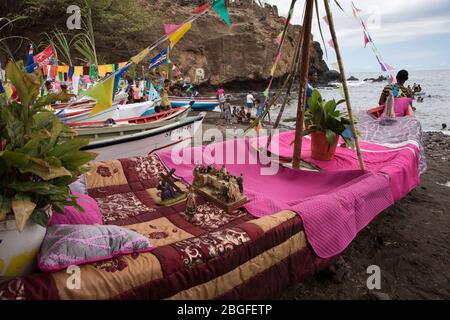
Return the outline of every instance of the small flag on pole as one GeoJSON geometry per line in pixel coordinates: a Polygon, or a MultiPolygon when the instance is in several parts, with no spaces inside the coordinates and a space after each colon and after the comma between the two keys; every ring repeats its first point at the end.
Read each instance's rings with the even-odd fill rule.
{"type": "Polygon", "coordinates": [[[226,5],[225,0],[215,0],[211,5],[214,10],[218,13],[227,25],[231,27],[231,23],[227,6],[226,5]]]}
{"type": "Polygon", "coordinates": [[[367,44],[368,43],[370,42],[369,38],[366,32],[364,32],[364,48],[366,48],[367,44]]]}
{"type": "Polygon", "coordinates": [[[171,50],[185,34],[188,30],[189,31],[193,23],[189,22],[183,25],[175,31],[171,33],[169,37],[170,41],[170,48],[171,50]]]}

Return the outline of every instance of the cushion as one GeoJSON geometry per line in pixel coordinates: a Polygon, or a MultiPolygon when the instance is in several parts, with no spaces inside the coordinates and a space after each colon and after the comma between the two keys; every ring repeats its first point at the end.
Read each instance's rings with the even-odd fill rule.
{"type": "Polygon", "coordinates": [[[88,194],[87,189],[86,176],[83,174],[79,176],[79,177],[76,181],[70,184],[69,187],[72,192],[73,193],[88,194]]]}
{"type": "Polygon", "coordinates": [[[78,197],[77,202],[84,210],[84,212],[80,212],[75,207],[69,206],[64,206],[64,214],[61,214],[54,211],[50,220],[49,227],[57,224],[103,224],[102,215],[99,207],[95,199],[94,199],[88,195],[72,192],[72,194],[78,197]]]}
{"type": "Polygon", "coordinates": [[[55,225],[48,228],[47,233],[41,246],[41,250],[38,256],[38,265],[41,271],[46,272],[53,272],[61,270],[73,265],[77,265],[109,259],[121,255],[139,252],[147,252],[153,249],[148,239],[141,235],[131,230],[113,225],[55,225]]]}

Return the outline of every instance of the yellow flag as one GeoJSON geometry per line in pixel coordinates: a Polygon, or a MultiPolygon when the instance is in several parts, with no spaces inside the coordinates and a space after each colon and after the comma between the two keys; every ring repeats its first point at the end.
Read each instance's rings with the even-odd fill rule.
{"type": "Polygon", "coordinates": [[[189,31],[193,23],[189,22],[187,23],[186,23],[178,29],[172,33],[171,33],[169,37],[170,41],[170,49],[172,49],[175,45],[184,35],[187,31],[189,31]]]}
{"type": "Polygon", "coordinates": [[[113,76],[106,80],[98,83],[92,87],[87,90],[83,92],[82,96],[89,96],[97,101],[96,106],[91,110],[90,115],[94,115],[111,107],[112,105],[114,82],[115,77],[113,76]]]}
{"type": "Polygon", "coordinates": [[[81,66],[75,66],[74,69],[74,75],[77,75],[82,76],[83,74],[83,67],[81,66]]]}
{"type": "Polygon", "coordinates": [[[148,47],[136,55],[131,58],[131,61],[136,64],[138,64],[148,55],[150,51],[148,47]]]}

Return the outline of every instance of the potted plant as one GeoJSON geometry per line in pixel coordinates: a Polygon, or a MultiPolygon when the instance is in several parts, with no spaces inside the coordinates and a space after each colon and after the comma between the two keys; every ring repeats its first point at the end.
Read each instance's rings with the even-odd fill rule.
{"type": "Polygon", "coordinates": [[[305,124],[306,130],[304,130],[303,135],[311,134],[311,146],[312,158],[318,160],[329,160],[333,159],[336,149],[339,137],[342,137],[347,146],[354,148],[351,132],[350,121],[347,113],[339,110],[337,106],[346,100],[341,100],[337,102],[333,99],[328,101],[324,101],[318,90],[314,89],[312,95],[308,100],[308,108],[305,112],[305,124]]]}
{"type": "Polygon", "coordinates": [[[32,270],[35,258],[45,234],[46,228],[52,211],[64,213],[64,206],[74,206],[82,210],[76,203],[76,198],[70,192],[69,185],[87,170],[86,162],[95,159],[96,154],[79,150],[90,142],[75,138],[76,133],[64,124],[45,107],[57,101],[67,101],[68,96],[63,94],[50,94],[42,97],[38,97],[43,80],[39,72],[26,73],[21,62],[11,62],[7,64],[6,72],[7,78],[16,89],[17,98],[15,102],[4,94],[0,94],[0,254],[0,275],[15,276],[21,275],[32,270]]]}

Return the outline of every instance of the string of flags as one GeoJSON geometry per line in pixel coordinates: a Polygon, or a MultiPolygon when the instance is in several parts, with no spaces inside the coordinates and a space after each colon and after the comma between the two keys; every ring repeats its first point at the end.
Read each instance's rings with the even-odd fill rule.
{"type": "Polygon", "coordinates": [[[281,60],[281,50],[285,39],[287,34],[288,28],[290,24],[291,18],[292,18],[296,0],[292,0],[288,14],[286,20],[285,18],[285,23],[284,27],[282,31],[277,37],[274,41],[278,44],[277,49],[275,55],[275,59],[272,65],[270,73],[270,78],[269,83],[263,94],[266,99],[269,95],[269,94],[274,78],[276,70],[278,65],[281,60]]]}
{"type": "Polygon", "coordinates": [[[392,66],[385,62],[381,54],[377,48],[368,30],[364,21],[360,15],[359,12],[363,11],[359,9],[358,9],[353,2],[351,2],[352,10],[352,14],[354,18],[359,20],[362,28],[363,30],[363,39],[364,47],[365,49],[369,43],[380,67],[382,72],[387,72],[395,70],[395,67],[392,66]]]}

